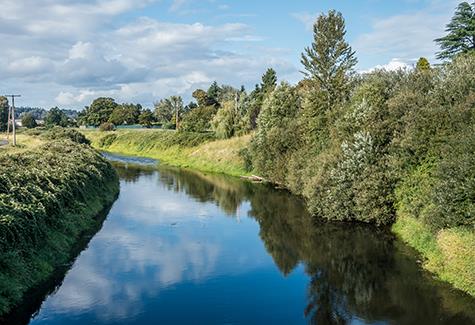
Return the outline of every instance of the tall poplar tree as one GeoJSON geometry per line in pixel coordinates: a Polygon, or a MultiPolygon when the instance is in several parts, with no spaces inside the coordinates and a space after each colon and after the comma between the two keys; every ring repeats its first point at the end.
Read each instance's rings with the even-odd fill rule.
{"type": "Polygon", "coordinates": [[[345,39],[346,32],[345,25],[345,21],[341,13],[334,10],[330,10],[327,15],[323,14],[318,17],[313,27],[314,39],[311,46],[306,48],[302,54],[301,62],[306,70],[303,73],[306,77],[317,82],[319,87],[325,94],[326,100],[329,105],[342,99],[346,96],[349,89],[349,79],[357,62],[355,53],[345,39]]]}

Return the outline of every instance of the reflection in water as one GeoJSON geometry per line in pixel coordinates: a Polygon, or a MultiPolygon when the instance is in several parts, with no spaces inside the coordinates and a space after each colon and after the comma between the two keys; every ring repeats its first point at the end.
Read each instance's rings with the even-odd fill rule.
{"type": "Polygon", "coordinates": [[[301,201],[284,191],[277,191],[267,186],[248,183],[237,179],[165,167],[158,168],[118,164],[117,168],[121,178],[121,193],[102,229],[94,238],[72,267],[60,288],[45,301],[32,324],[139,323],[309,323],[328,324],[364,323],[413,324],[469,324],[475,322],[473,299],[450,289],[419,270],[412,252],[385,231],[359,225],[318,223],[308,216],[301,201]]]}

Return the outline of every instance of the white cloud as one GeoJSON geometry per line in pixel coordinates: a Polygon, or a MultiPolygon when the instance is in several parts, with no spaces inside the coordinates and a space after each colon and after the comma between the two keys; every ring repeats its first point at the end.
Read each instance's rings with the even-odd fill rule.
{"type": "MultiPolygon", "coordinates": [[[[172,23],[147,17],[115,19],[121,15],[145,6],[154,0],[88,0],[72,2],[68,0],[3,0],[0,15],[0,33],[4,50],[0,59],[0,88],[10,92],[21,87],[24,101],[35,98],[36,102],[27,102],[34,106],[47,102],[47,106],[66,105],[72,108],[79,108],[89,104],[94,97],[105,95],[114,97],[119,101],[138,101],[147,107],[160,97],[175,94],[188,96],[194,88],[207,86],[214,80],[238,86],[242,84],[250,85],[260,78],[263,71],[271,64],[283,75],[290,75],[298,70],[280,52],[256,47],[261,38],[254,34],[248,25],[237,23],[230,23],[219,25],[210,25],[202,23],[172,23]],[[41,82],[48,86],[43,96],[36,82],[41,82]],[[259,58],[255,58],[255,52],[259,52],[259,58]]],[[[187,5],[182,1],[176,1],[175,6],[187,5]]]]}
{"type": "Polygon", "coordinates": [[[372,22],[371,31],[358,36],[352,43],[353,47],[366,66],[369,62],[383,59],[398,58],[404,62],[411,61],[420,57],[426,57],[431,61],[435,60],[435,54],[439,48],[433,40],[445,34],[445,25],[449,22],[456,4],[456,0],[441,1],[437,0],[431,0],[427,7],[422,10],[377,19],[372,22]]]}
{"type": "Polygon", "coordinates": [[[413,62],[406,62],[402,60],[397,58],[392,58],[391,61],[386,64],[381,65],[377,65],[367,70],[361,71],[363,73],[367,73],[372,72],[376,70],[381,70],[392,71],[405,70],[412,69],[414,65],[413,62]]]}

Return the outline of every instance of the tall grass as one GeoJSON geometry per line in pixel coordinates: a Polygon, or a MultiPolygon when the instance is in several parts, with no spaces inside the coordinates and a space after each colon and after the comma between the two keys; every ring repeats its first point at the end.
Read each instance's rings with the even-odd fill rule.
{"type": "Polygon", "coordinates": [[[245,170],[243,160],[240,154],[240,150],[246,147],[250,139],[250,135],[224,140],[216,140],[211,133],[180,132],[161,130],[121,130],[112,132],[84,131],[86,136],[97,149],[115,153],[158,159],[162,163],[184,168],[190,168],[209,172],[222,173],[234,176],[240,176],[250,174],[245,170]]]}

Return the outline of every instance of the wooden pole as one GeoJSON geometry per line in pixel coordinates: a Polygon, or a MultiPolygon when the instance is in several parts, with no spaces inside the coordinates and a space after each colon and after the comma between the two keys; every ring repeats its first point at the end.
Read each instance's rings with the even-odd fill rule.
{"type": "Polygon", "coordinates": [[[15,96],[12,96],[12,121],[13,139],[13,146],[16,146],[16,129],[15,112],[15,107],[14,100],[15,96]]]}
{"type": "Polygon", "coordinates": [[[12,101],[11,110],[9,107],[9,116],[7,130],[7,141],[9,137],[9,127],[10,121],[12,124],[13,142],[13,146],[16,146],[16,132],[15,113],[15,98],[17,97],[21,97],[21,95],[5,95],[5,97],[11,97],[12,101]]]}

